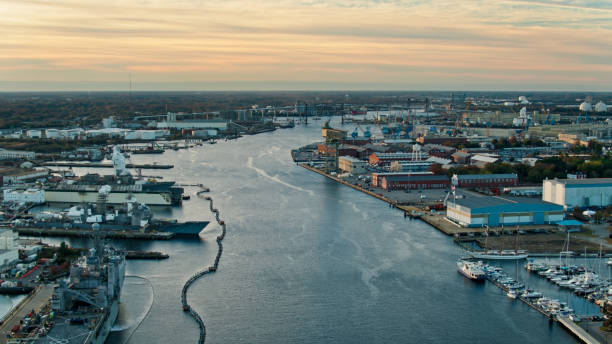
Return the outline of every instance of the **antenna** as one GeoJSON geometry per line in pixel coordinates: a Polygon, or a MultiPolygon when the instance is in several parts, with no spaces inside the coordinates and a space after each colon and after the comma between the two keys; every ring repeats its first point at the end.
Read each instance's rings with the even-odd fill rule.
{"type": "Polygon", "coordinates": [[[131,102],[132,85],[132,76],[130,71],[129,76],[129,92],[128,97],[131,102]]]}

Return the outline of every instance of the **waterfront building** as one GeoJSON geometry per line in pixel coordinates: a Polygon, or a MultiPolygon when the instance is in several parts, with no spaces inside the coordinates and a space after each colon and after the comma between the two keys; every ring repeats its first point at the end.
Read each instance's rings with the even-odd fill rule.
{"type": "Polygon", "coordinates": [[[226,130],[228,126],[227,121],[221,120],[185,120],[181,121],[172,121],[160,122],[156,123],[157,128],[162,129],[175,129],[179,130],[184,129],[209,129],[226,130]]]}
{"type": "Polygon", "coordinates": [[[354,175],[363,174],[367,172],[366,167],[367,162],[356,158],[351,156],[340,156],[338,159],[338,167],[341,171],[353,174],[354,175]]]}
{"type": "Polygon", "coordinates": [[[17,190],[5,189],[3,192],[3,202],[5,203],[9,202],[18,203],[29,203],[40,204],[45,203],[44,190],[34,189],[21,190],[17,190]]]}
{"type": "Polygon", "coordinates": [[[576,206],[581,208],[594,207],[605,207],[612,204],[612,178],[588,178],[584,179],[555,179],[543,181],[543,194],[542,199],[565,207],[565,209],[570,209],[576,206]]]}
{"type": "Polygon", "coordinates": [[[515,174],[484,174],[464,175],[460,175],[454,174],[451,179],[452,181],[452,185],[459,187],[464,187],[468,188],[473,187],[491,187],[510,186],[514,186],[518,185],[518,176],[515,174]]]}
{"type": "Polygon", "coordinates": [[[369,163],[372,165],[382,166],[386,166],[390,165],[394,161],[402,161],[413,160],[414,153],[384,153],[374,152],[369,157],[369,163]]]}
{"type": "Polygon", "coordinates": [[[418,172],[427,171],[434,162],[427,160],[420,160],[416,161],[395,161],[391,162],[390,167],[390,171],[399,172],[418,172]]]}
{"type": "Polygon", "coordinates": [[[505,225],[515,225],[552,224],[556,223],[564,219],[564,210],[562,206],[532,198],[526,198],[479,196],[470,195],[469,197],[458,199],[449,198],[447,205],[447,210],[446,217],[451,220],[465,227],[480,227],[486,225],[493,227],[505,225]]]}
{"type": "Polygon", "coordinates": [[[0,148],[0,160],[5,160],[26,159],[34,159],[35,157],[35,152],[22,151],[12,150],[8,150],[0,148]]]}
{"type": "Polygon", "coordinates": [[[0,168],[0,185],[15,184],[22,183],[35,180],[41,178],[46,178],[49,174],[49,170],[28,170],[16,168],[0,168]]]}
{"type": "Polygon", "coordinates": [[[376,187],[380,187],[386,190],[426,189],[440,189],[449,187],[449,180],[447,176],[443,175],[435,175],[431,172],[418,172],[406,173],[399,172],[395,173],[372,173],[372,185],[376,187]]]}

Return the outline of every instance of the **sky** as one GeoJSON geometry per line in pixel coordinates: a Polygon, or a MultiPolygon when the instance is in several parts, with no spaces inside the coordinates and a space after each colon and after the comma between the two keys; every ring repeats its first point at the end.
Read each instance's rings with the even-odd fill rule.
{"type": "Polygon", "coordinates": [[[612,0],[268,0],[0,0],[0,91],[121,90],[139,90],[493,90],[612,91],[612,0]]]}

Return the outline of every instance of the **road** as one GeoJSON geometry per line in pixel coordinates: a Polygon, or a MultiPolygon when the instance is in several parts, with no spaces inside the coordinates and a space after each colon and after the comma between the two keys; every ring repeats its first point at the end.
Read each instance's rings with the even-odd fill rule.
{"type": "Polygon", "coordinates": [[[34,292],[35,294],[26,299],[8,319],[7,318],[1,326],[0,324],[0,344],[3,344],[7,342],[7,335],[13,326],[17,325],[32,309],[37,310],[39,309],[50,300],[55,284],[44,284],[34,292]]]}

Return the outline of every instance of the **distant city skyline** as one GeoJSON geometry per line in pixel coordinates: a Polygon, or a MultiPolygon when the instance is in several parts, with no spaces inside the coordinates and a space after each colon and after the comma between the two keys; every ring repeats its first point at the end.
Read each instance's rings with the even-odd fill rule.
{"type": "Polygon", "coordinates": [[[130,76],[133,90],[506,90],[527,91],[612,91],[612,2],[589,0],[504,0],[498,1],[404,0],[263,0],[256,3],[244,0],[146,0],[129,2],[119,1],[34,0],[0,1],[0,34],[0,91],[92,91],[103,90],[118,91],[130,89],[130,76]]]}

